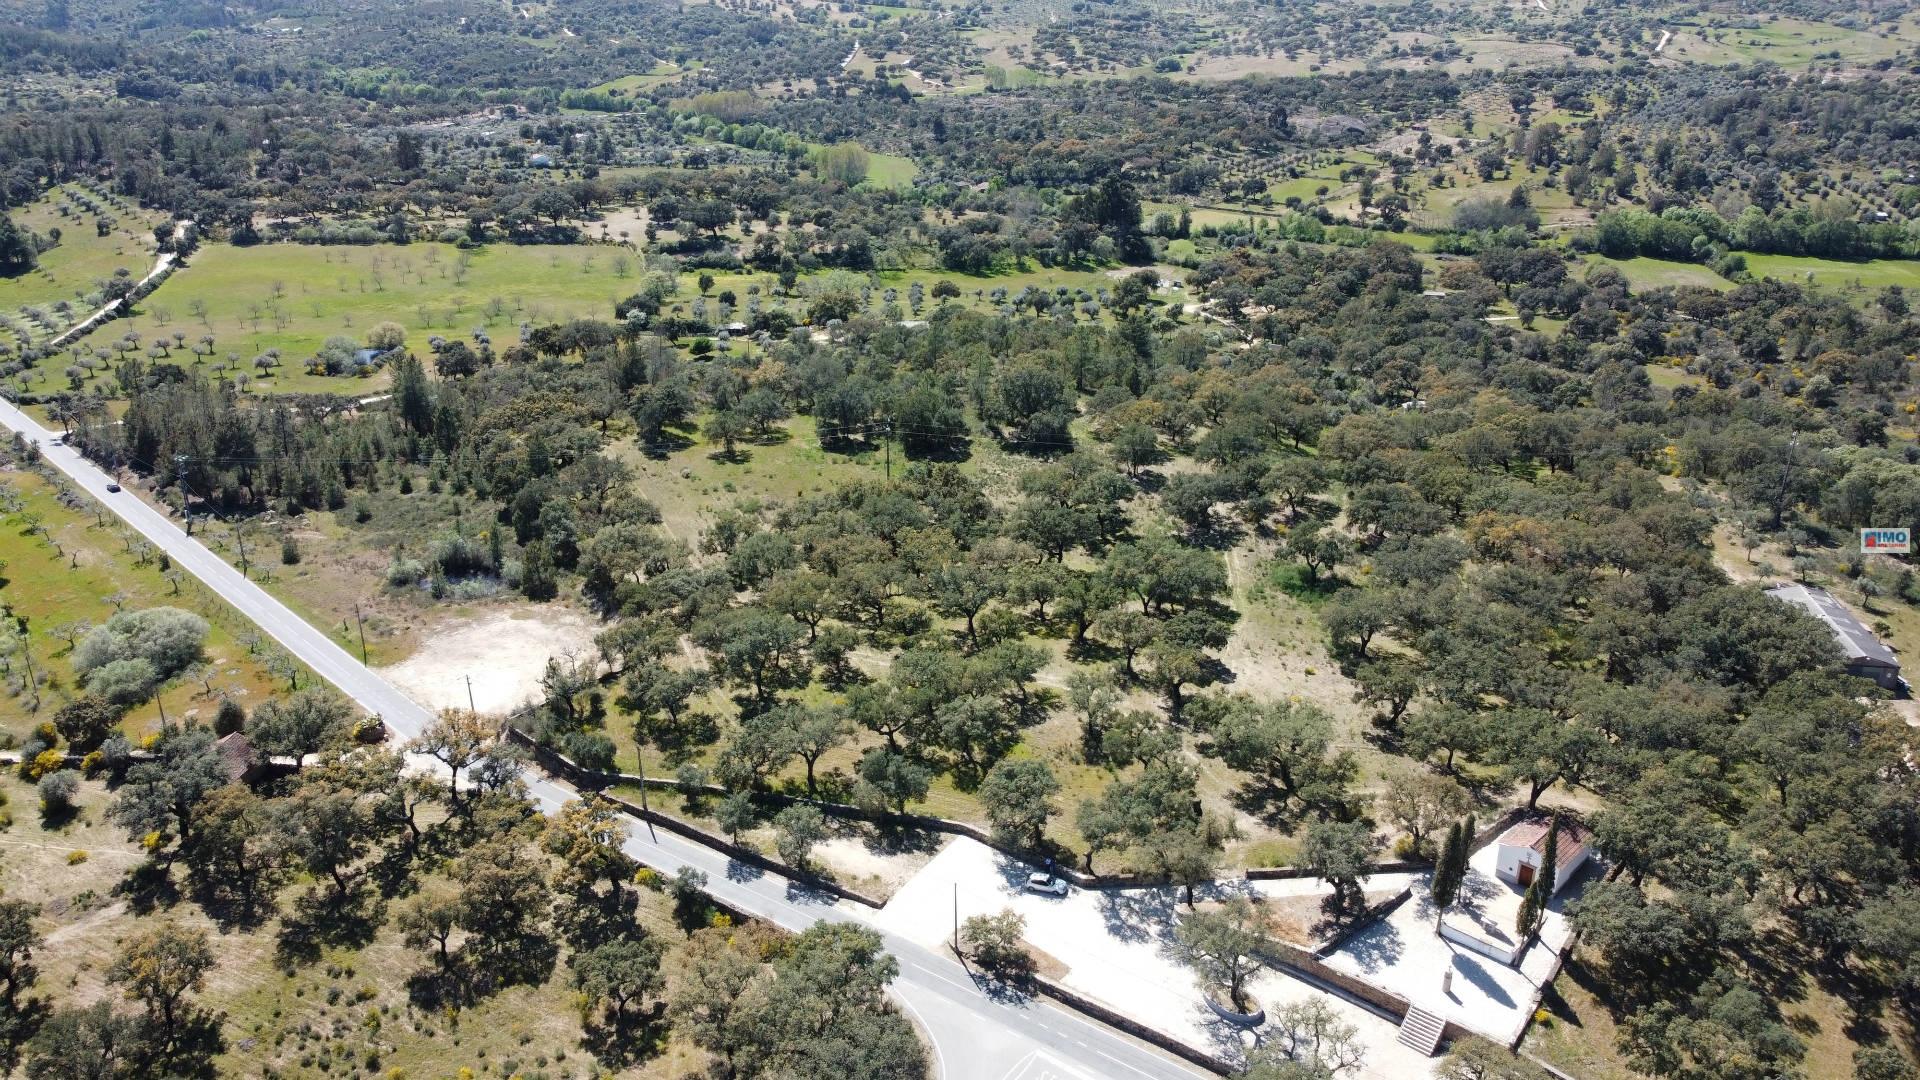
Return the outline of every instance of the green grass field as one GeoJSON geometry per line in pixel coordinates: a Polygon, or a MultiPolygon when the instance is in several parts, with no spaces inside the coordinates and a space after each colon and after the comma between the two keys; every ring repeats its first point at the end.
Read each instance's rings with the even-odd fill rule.
{"type": "Polygon", "coordinates": [[[1704,22],[1680,23],[1662,56],[1711,64],[1768,62],[1785,67],[1804,67],[1821,60],[1858,66],[1889,57],[1920,42],[1910,22],[1901,24],[1887,35],[1792,18],[1766,19],[1755,23],[1751,16],[1714,17],[1704,22]]]}
{"type": "MultiPolygon", "coordinates": [[[[1469,163],[1450,167],[1452,186],[1432,188],[1421,185],[1416,193],[1420,205],[1412,216],[1423,228],[1451,228],[1455,208],[1464,202],[1491,199],[1504,202],[1510,198],[1516,188],[1524,185],[1531,204],[1545,223],[1583,223],[1591,220],[1592,209],[1577,205],[1563,188],[1545,186],[1548,176],[1544,169],[1516,168],[1507,176],[1482,182],[1469,163]]],[[[1352,210],[1351,201],[1341,208],[1352,210]]]]}
{"type": "MultiPolygon", "coordinates": [[[[874,188],[902,188],[910,185],[919,172],[919,167],[910,159],[903,156],[882,153],[861,147],[868,157],[868,170],[864,185],[874,188]]],[[[808,143],[810,153],[825,149],[828,144],[808,143]]]]}
{"type": "Polygon", "coordinates": [[[1746,259],[1749,271],[1757,278],[1770,278],[1850,292],[1876,291],[1890,285],[1898,285],[1908,289],[1920,288],[1920,260],[1873,260],[1856,262],[1795,256],[1747,254],[1746,259]]]}
{"type": "MultiPolygon", "coordinates": [[[[409,345],[423,352],[429,335],[464,336],[484,329],[499,347],[515,343],[520,322],[539,324],[589,316],[611,319],[615,301],[632,292],[641,266],[637,257],[602,247],[497,245],[468,251],[435,243],[405,246],[341,247],[270,245],[242,248],[210,243],[140,305],[140,314],[105,327],[89,337],[87,344],[106,347],[132,330],[145,342],[182,333],[190,346],[208,333],[214,337],[213,356],[198,362],[208,372],[238,353],[240,373],[256,376],[251,360],[269,349],[280,349],[282,362],[273,377],[259,381],[260,390],[360,393],[380,384],[377,380],[306,376],[303,364],[329,336],[339,334],[361,342],[374,326],[388,320],[407,328],[409,345]]],[[[48,391],[65,385],[62,362],[42,364],[28,388],[48,391]]],[[[195,363],[191,353],[176,350],[181,363],[195,363]]]]}
{"type": "MultiPolygon", "coordinates": [[[[19,276],[0,279],[0,313],[30,332],[35,341],[51,336],[22,313],[26,307],[40,307],[53,316],[53,305],[64,300],[73,307],[70,316],[55,319],[61,329],[91,312],[87,299],[99,281],[124,268],[137,280],[152,268],[155,258],[152,228],[165,217],[143,211],[112,211],[116,223],[107,236],[98,236],[93,214],[83,212],[63,218],[58,209],[66,199],[67,188],[56,188],[40,201],[11,213],[16,223],[46,238],[53,228],[61,231],[60,243],[39,255],[37,268],[19,276]]],[[[0,340],[12,341],[12,336],[0,327],[0,340]]]]}
{"type": "Polygon", "coordinates": [[[909,186],[918,175],[920,169],[912,160],[903,156],[869,151],[869,169],[866,184],[884,188],[899,188],[909,186]]]}
{"type": "MultiPolygon", "coordinates": [[[[66,640],[48,631],[76,619],[102,624],[116,612],[115,598],[126,611],[169,604],[197,612],[210,621],[211,631],[204,650],[212,669],[206,682],[177,680],[162,691],[161,703],[175,722],[193,714],[209,719],[223,694],[251,707],[287,684],[270,676],[260,658],[250,654],[239,638],[253,628],[190,577],[178,575],[177,583],[155,558],[142,562],[111,516],[61,505],[52,486],[35,474],[16,470],[7,480],[22,499],[22,512],[0,518],[0,596],[15,615],[28,620],[32,666],[44,682],[37,712],[24,696],[0,695],[0,729],[19,738],[77,692],[66,640]],[[29,523],[37,518],[46,535],[28,535],[29,523]]],[[[158,724],[160,706],[148,701],[128,712],[126,730],[139,734],[158,724]]],[[[20,670],[17,654],[7,662],[16,666],[10,674],[20,670]]]]}
{"type": "Polygon", "coordinates": [[[1587,267],[1606,265],[1620,270],[1626,277],[1635,292],[1664,287],[1701,286],[1723,291],[1733,288],[1733,283],[1721,277],[1705,266],[1699,264],[1649,258],[1616,259],[1595,255],[1584,260],[1587,267]]]}
{"type": "MultiPolygon", "coordinates": [[[[946,270],[926,269],[879,271],[857,276],[872,287],[872,314],[881,315],[886,289],[894,289],[902,319],[926,318],[940,304],[931,292],[936,284],[946,280],[960,289],[961,295],[950,302],[972,310],[990,312],[998,309],[995,291],[1003,290],[1008,301],[1026,289],[1051,291],[1063,287],[1097,296],[1101,289],[1111,290],[1118,282],[1112,271],[1131,273],[1131,268],[1042,267],[1031,263],[1027,269],[976,275],[946,270]],[[923,305],[917,313],[912,309],[910,289],[916,281],[923,287],[923,305]]],[[[734,273],[715,273],[707,298],[707,318],[717,318],[719,294],[733,292],[736,302],[743,305],[751,288],[757,288],[769,308],[781,303],[795,316],[804,316],[807,308],[807,277],[803,277],[797,296],[781,298],[774,293],[778,286],[776,274],[745,271],[734,273]]],[[[681,274],[672,305],[684,314],[700,295],[696,274],[681,274]]],[[[1183,278],[1186,272],[1179,267],[1163,265],[1154,267],[1163,277],[1183,278]]],[[[1156,300],[1173,303],[1187,298],[1180,292],[1156,294],[1156,300]]],[[[745,318],[737,308],[733,317],[745,318]]]]}
{"type": "MultiPolygon", "coordinates": [[[[517,342],[521,323],[542,324],[584,317],[611,319],[615,302],[637,289],[642,270],[638,256],[614,247],[500,245],[464,252],[445,244],[362,247],[271,245],[243,248],[211,243],[143,303],[135,316],[101,327],[84,344],[106,350],[132,331],[145,343],[168,340],[171,359],[212,376],[246,374],[251,392],[374,393],[386,384],[384,374],[365,378],[308,375],[303,366],[328,336],[341,335],[361,342],[375,325],[389,320],[407,328],[409,346],[424,353],[428,336],[464,337],[483,329],[498,349],[517,342]],[[270,348],[281,350],[281,364],[265,377],[250,362],[270,348]],[[191,350],[204,334],[214,337],[212,356],[197,357],[191,350]],[[175,334],[185,337],[186,348],[172,344],[175,334]]],[[[868,275],[877,315],[886,289],[895,288],[902,318],[922,317],[936,307],[931,288],[944,279],[962,289],[957,303],[978,310],[994,310],[996,289],[1010,298],[1027,288],[1084,290],[1092,296],[1115,283],[1107,268],[1030,267],[979,276],[943,270],[884,271],[868,275]],[[919,314],[910,307],[910,286],[916,281],[926,290],[919,314]]],[[[717,322],[719,294],[732,290],[740,306],[755,287],[770,304],[777,302],[775,275],[755,272],[715,273],[706,315],[717,322]]],[[[42,364],[20,377],[27,392],[47,392],[67,387],[65,356],[42,364]]],[[[700,295],[695,273],[681,274],[674,303],[684,314],[700,295]]],[[[102,364],[82,385],[105,385],[111,369],[102,364]]],[[[803,294],[786,300],[789,310],[803,316],[807,303],[803,294]]],[[[1160,267],[1162,274],[1182,274],[1176,267],[1160,267]]]]}
{"type": "Polygon", "coordinates": [[[705,62],[697,59],[688,62],[684,68],[667,61],[661,61],[649,72],[626,75],[589,88],[594,93],[634,95],[680,79],[690,72],[699,70],[705,62]]]}

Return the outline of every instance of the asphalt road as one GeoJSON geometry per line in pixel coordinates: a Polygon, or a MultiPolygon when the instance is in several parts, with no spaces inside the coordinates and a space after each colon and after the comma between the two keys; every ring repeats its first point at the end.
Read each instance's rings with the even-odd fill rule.
{"type": "MultiPolygon", "coordinates": [[[[929,1037],[940,1076],[950,1080],[1184,1080],[1207,1074],[1109,1028],[1052,1004],[983,990],[953,958],[887,934],[886,945],[900,963],[900,974],[890,991],[929,1037]]],[[[39,445],[45,459],[247,617],[283,647],[406,740],[418,734],[433,716],[413,701],[131,492],[108,493],[109,476],[73,449],[53,442],[57,436],[8,402],[0,401],[0,424],[39,445]]],[[[863,909],[774,875],[738,864],[717,851],[636,822],[626,848],[633,857],[666,874],[691,865],[708,875],[708,893],[724,905],[790,930],[801,930],[823,919],[870,924],[863,909]]],[[[536,775],[529,778],[532,798],[549,814],[578,795],[570,787],[536,775]]]]}

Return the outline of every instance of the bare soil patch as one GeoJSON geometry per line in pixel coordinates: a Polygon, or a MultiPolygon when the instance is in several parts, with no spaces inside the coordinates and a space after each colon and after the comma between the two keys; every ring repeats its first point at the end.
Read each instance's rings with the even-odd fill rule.
{"type": "Polygon", "coordinates": [[[434,709],[469,707],[469,678],[472,707],[484,713],[505,714],[537,696],[540,678],[550,657],[589,655],[598,624],[587,614],[562,606],[497,610],[475,617],[453,620],[423,634],[421,647],[406,661],[381,669],[381,673],[420,704],[434,709]]]}
{"type": "Polygon", "coordinates": [[[886,900],[924,867],[946,842],[944,837],[914,835],[908,843],[897,843],[888,837],[876,835],[861,830],[825,841],[813,849],[812,858],[830,871],[835,879],[877,899],[886,900]]]}

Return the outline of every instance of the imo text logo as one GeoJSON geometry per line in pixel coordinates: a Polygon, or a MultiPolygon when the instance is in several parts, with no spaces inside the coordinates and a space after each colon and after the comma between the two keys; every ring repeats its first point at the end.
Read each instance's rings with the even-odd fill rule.
{"type": "Polygon", "coordinates": [[[1863,528],[1860,535],[1862,553],[1899,554],[1910,554],[1912,550],[1911,530],[1907,528],[1863,528]]]}

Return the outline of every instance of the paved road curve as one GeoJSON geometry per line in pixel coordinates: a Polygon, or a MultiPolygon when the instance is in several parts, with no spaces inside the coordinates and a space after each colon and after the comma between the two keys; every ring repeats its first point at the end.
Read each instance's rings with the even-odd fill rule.
{"type": "MultiPolygon", "coordinates": [[[[1043,1003],[987,995],[951,958],[888,934],[885,944],[900,962],[901,975],[891,988],[896,998],[929,1034],[941,1076],[949,1080],[1187,1080],[1205,1074],[1080,1015],[1043,1003]]],[[[418,735],[432,715],[183,531],[174,522],[130,492],[108,493],[109,476],[72,448],[54,444],[55,435],[8,402],[0,401],[0,424],[40,446],[44,458],[208,586],[298,658],[405,739],[418,735]]],[[[708,875],[710,893],[722,904],[791,930],[801,930],[822,919],[868,923],[865,910],[773,875],[746,868],[711,849],[637,823],[626,849],[633,857],[667,874],[689,865],[708,875]]],[[[549,779],[531,777],[531,796],[550,814],[578,793],[549,779]]]]}

